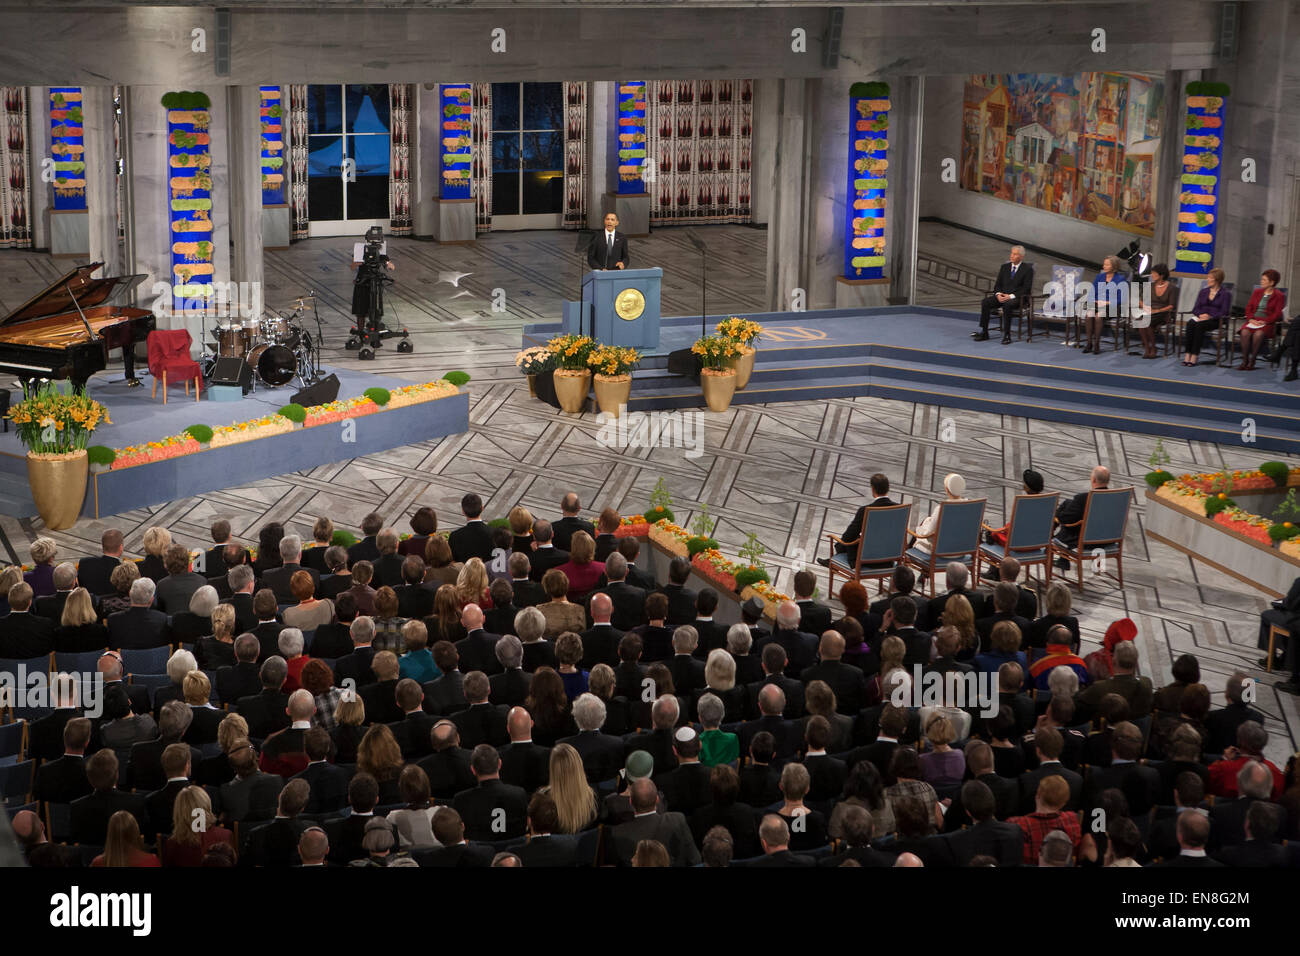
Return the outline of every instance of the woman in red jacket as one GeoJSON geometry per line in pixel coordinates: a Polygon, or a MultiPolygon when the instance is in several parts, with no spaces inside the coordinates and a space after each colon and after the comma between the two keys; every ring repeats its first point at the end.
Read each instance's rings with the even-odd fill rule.
{"type": "Polygon", "coordinates": [[[1245,315],[1247,321],[1240,331],[1242,362],[1237,370],[1255,370],[1257,357],[1265,342],[1274,335],[1285,305],[1285,294],[1275,288],[1281,276],[1277,270],[1269,269],[1262,273],[1259,287],[1255,289],[1248,304],[1245,315]]]}

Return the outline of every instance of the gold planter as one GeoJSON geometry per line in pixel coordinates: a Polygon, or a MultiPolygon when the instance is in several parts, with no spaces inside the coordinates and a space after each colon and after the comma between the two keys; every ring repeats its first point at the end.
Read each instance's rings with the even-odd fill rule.
{"type": "Polygon", "coordinates": [[[49,530],[64,530],[73,526],[81,513],[88,477],[88,458],[85,449],[62,454],[43,454],[27,453],[27,468],[31,492],[39,514],[49,530]]]}
{"type": "Polygon", "coordinates": [[[536,381],[536,374],[528,374],[526,376],[528,389],[530,398],[537,398],[536,381]]]}
{"type": "Polygon", "coordinates": [[[729,407],[736,388],[736,370],[732,368],[721,370],[705,369],[701,370],[701,383],[704,396],[708,408],[714,412],[725,412],[729,407]]]}
{"type": "Polygon", "coordinates": [[[754,369],[756,350],[753,346],[746,346],[747,350],[740,355],[736,365],[736,390],[743,390],[749,382],[754,369]]]}
{"type": "Polygon", "coordinates": [[[591,382],[592,374],[590,370],[579,370],[557,369],[553,377],[556,396],[562,411],[569,413],[581,413],[584,409],[591,382]]]}
{"type": "Polygon", "coordinates": [[[597,373],[594,377],[594,385],[596,401],[600,411],[615,417],[619,416],[622,408],[627,405],[630,395],[632,376],[628,374],[612,376],[597,373]]]}

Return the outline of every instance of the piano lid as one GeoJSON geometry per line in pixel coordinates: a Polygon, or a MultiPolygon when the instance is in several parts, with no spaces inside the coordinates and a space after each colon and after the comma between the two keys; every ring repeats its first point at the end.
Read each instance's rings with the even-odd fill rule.
{"type": "Polygon", "coordinates": [[[145,278],[146,274],[126,276],[91,278],[91,273],[102,266],[102,261],[78,267],[65,275],[0,321],[0,326],[10,327],[34,320],[70,313],[73,319],[80,320],[69,289],[82,309],[102,304],[119,291],[131,290],[145,278]]]}

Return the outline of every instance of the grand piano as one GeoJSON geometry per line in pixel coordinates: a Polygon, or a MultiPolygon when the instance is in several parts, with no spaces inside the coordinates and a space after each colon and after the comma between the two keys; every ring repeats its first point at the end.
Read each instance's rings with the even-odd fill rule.
{"type": "Polygon", "coordinates": [[[93,263],[75,268],[0,321],[0,372],[17,376],[25,385],[41,379],[59,380],[68,379],[79,392],[94,373],[105,369],[110,348],[130,348],[156,326],[151,310],[107,304],[113,296],[126,293],[144,279],[145,275],[92,278],[91,274],[104,263],[93,263]]]}

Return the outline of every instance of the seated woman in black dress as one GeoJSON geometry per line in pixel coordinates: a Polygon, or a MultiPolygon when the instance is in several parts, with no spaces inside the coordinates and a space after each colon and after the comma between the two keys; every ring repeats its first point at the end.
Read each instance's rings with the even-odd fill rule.
{"type": "Polygon", "coordinates": [[[1149,316],[1149,321],[1142,317],[1134,319],[1133,326],[1138,330],[1143,346],[1143,359],[1155,359],[1159,357],[1155,344],[1156,331],[1172,317],[1176,304],[1174,300],[1175,288],[1170,279],[1169,267],[1164,264],[1153,265],[1149,305],[1145,311],[1149,316]]]}

